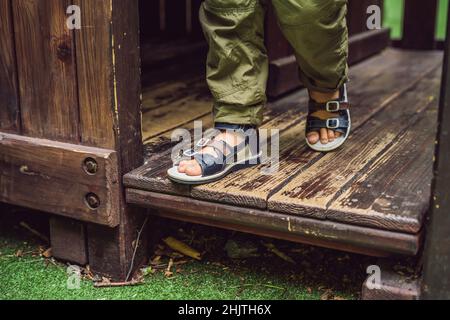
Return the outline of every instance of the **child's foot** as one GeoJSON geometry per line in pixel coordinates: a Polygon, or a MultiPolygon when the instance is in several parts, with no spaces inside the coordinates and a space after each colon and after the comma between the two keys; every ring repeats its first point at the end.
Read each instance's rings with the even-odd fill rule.
{"type": "MultiPolygon", "coordinates": [[[[202,175],[202,169],[199,163],[195,160],[187,160],[185,161],[181,161],[178,168],[179,173],[184,173],[189,176],[198,176],[202,175]]],[[[241,134],[236,132],[228,131],[222,133],[218,135],[213,139],[216,141],[225,141],[229,146],[234,147],[240,144],[244,141],[245,137],[241,134]]],[[[217,158],[217,152],[211,147],[205,147],[198,153],[205,154],[209,154],[217,158]]],[[[226,157],[230,152],[225,152],[226,157]]]]}
{"type": "MultiPolygon", "coordinates": [[[[337,138],[341,137],[342,133],[332,130],[323,128],[319,131],[313,131],[308,133],[307,136],[308,142],[313,145],[318,143],[319,141],[323,144],[327,144],[333,142],[337,138]]],[[[324,93],[320,92],[310,91],[310,95],[313,100],[319,103],[324,103],[333,100],[339,99],[340,95],[340,91],[336,91],[335,93],[324,93]]],[[[311,115],[324,120],[335,117],[340,115],[339,114],[327,112],[328,111],[317,111],[311,115]]]]}

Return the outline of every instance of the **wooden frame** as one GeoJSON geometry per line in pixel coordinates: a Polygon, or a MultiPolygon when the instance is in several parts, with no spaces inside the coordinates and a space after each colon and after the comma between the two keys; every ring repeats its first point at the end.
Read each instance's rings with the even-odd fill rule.
{"type": "Polygon", "coordinates": [[[448,168],[450,161],[450,139],[448,131],[450,124],[450,20],[447,27],[447,38],[445,48],[445,55],[441,88],[441,95],[439,117],[439,130],[437,138],[437,142],[435,162],[435,179],[433,187],[433,196],[431,200],[431,209],[424,255],[424,270],[422,288],[422,299],[450,299],[450,276],[449,272],[450,260],[450,191],[448,185],[450,178],[450,174],[448,168]]]}
{"type": "MultiPolygon", "coordinates": [[[[55,256],[81,264],[89,263],[94,271],[123,280],[129,273],[135,247],[133,243],[142,225],[139,209],[132,209],[125,203],[121,175],[143,164],[143,157],[140,124],[140,69],[138,1],[54,0],[44,1],[0,0],[0,17],[7,27],[0,31],[0,129],[2,140],[0,144],[2,179],[0,200],[54,213],[50,223],[52,247],[56,248],[55,256]],[[80,30],[69,30],[66,25],[66,10],[71,3],[81,7],[82,26],[80,30]],[[95,161],[96,174],[87,173],[83,165],[88,157],[95,161]],[[58,198],[65,191],[65,202],[60,205],[58,198]],[[93,212],[86,204],[100,207],[93,212]],[[34,194],[24,194],[33,187],[34,194]]],[[[144,256],[146,242],[139,242],[135,266],[139,266],[144,256]]]]}
{"type": "Polygon", "coordinates": [[[161,194],[133,189],[127,189],[127,201],[148,208],[156,209],[149,214],[173,219],[212,226],[297,242],[379,257],[387,256],[394,253],[396,254],[413,255],[417,254],[420,246],[421,235],[405,234],[350,225],[342,223],[306,218],[260,210],[203,201],[176,196],[161,194]]]}
{"type": "Polygon", "coordinates": [[[117,157],[117,153],[113,151],[64,143],[48,140],[32,138],[10,134],[0,133],[0,201],[58,214],[82,221],[96,223],[116,227],[119,223],[118,211],[120,194],[117,157]],[[38,190],[40,192],[39,196],[30,196],[38,190]]]}

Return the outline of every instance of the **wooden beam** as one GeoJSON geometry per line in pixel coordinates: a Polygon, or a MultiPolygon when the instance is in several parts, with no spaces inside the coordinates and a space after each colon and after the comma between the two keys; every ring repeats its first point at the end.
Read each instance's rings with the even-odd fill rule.
{"type": "Polygon", "coordinates": [[[447,39],[445,53],[443,76],[441,87],[441,95],[438,124],[438,131],[435,161],[435,174],[432,193],[433,197],[431,201],[431,209],[428,226],[424,255],[424,269],[422,293],[422,299],[450,299],[450,190],[448,186],[450,179],[450,171],[447,169],[450,162],[450,52],[450,20],[447,29],[447,39]]]}
{"type": "Polygon", "coordinates": [[[167,195],[133,189],[127,189],[127,202],[155,210],[151,214],[183,221],[208,225],[217,227],[287,240],[330,248],[382,257],[393,253],[408,255],[416,255],[419,249],[420,234],[408,234],[374,229],[316,219],[276,213],[268,211],[233,206],[208,202],[177,196],[167,195]]]}
{"type": "MultiPolygon", "coordinates": [[[[115,130],[115,147],[118,157],[119,177],[143,164],[143,148],[141,130],[141,103],[139,33],[139,11],[138,0],[125,1],[121,0],[108,0],[111,10],[98,12],[98,18],[109,26],[103,32],[107,32],[103,36],[109,36],[111,46],[102,46],[101,50],[112,50],[110,63],[113,71],[113,88],[114,95],[113,108],[115,116],[113,123],[117,126],[115,130]]],[[[110,228],[97,225],[89,224],[87,229],[88,239],[89,263],[93,271],[113,278],[117,280],[124,280],[147,259],[145,227],[140,241],[136,241],[139,232],[144,225],[145,216],[141,214],[143,210],[131,207],[126,204],[124,192],[120,192],[119,207],[115,213],[118,215],[120,224],[117,228],[110,228]]],[[[94,0],[89,3],[95,7],[98,1],[94,0]]],[[[122,180],[118,187],[123,191],[122,180]]]]}
{"type": "Polygon", "coordinates": [[[119,221],[118,211],[120,193],[117,166],[117,153],[113,151],[15,135],[0,132],[0,201],[60,215],[80,220],[111,226],[116,226],[119,221]]]}
{"type": "Polygon", "coordinates": [[[421,0],[407,0],[405,3],[405,7],[403,31],[402,47],[406,49],[425,50],[431,50],[435,48],[436,41],[435,40],[437,9],[437,0],[429,0],[425,1],[421,0]]]}
{"type": "Polygon", "coordinates": [[[52,252],[53,256],[61,260],[70,262],[78,265],[83,266],[88,264],[88,256],[85,239],[86,235],[85,225],[75,220],[55,216],[50,218],[50,233],[52,252]]]}

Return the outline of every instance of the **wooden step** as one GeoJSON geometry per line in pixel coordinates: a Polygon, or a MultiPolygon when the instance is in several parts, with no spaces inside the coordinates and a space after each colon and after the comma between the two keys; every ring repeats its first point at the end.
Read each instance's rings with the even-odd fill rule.
{"type": "MultiPolygon", "coordinates": [[[[350,99],[352,103],[353,133],[345,147],[337,152],[326,154],[310,151],[304,142],[307,93],[304,89],[269,104],[265,114],[263,128],[280,130],[280,168],[275,175],[266,175],[262,170],[269,165],[250,168],[234,173],[218,182],[202,186],[190,187],[172,183],[167,178],[166,171],[172,165],[170,157],[172,145],[169,130],[149,140],[147,161],[144,166],[126,175],[124,181],[129,188],[130,202],[155,208],[155,202],[165,209],[178,210],[178,214],[170,213],[174,218],[181,219],[183,208],[168,208],[159,201],[153,201],[153,205],[145,204],[144,197],[145,192],[150,197],[181,197],[182,201],[194,200],[199,209],[208,203],[240,208],[248,214],[258,212],[268,226],[273,216],[312,219],[332,228],[346,225],[371,230],[384,230],[397,236],[406,249],[398,250],[389,245],[361,244],[376,251],[412,254],[417,253],[424,214],[428,207],[433,151],[437,118],[436,114],[442,57],[440,52],[418,52],[389,49],[381,54],[351,68],[350,99]]],[[[207,214],[198,213],[205,224],[225,224],[226,217],[211,216],[210,222],[207,214]]],[[[197,119],[207,120],[208,125],[212,123],[211,115],[200,115],[197,119]]],[[[318,242],[322,236],[311,234],[318,242]]],[[[339,240],[333,239],[343,246],[349,245],[339,240]]],[[[226,221],[234,225],[239,221],[226,221]]],[[[185,127],[192,130],[192,123],[185,127]]],[[[165,127],[161,122],[157,127],[165,127]]],[[[264,229],[263,223],[259,228],[264,229]]]]}

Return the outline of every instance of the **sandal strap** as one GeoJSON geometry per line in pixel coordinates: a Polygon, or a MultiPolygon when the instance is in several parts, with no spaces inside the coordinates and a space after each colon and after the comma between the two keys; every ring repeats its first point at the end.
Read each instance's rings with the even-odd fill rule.
{"type": "Polygon", "coordinates": [[[329,101],[325,103],[320,103],[316,102],[311,99],[309,103],[309,111],[310,113],[314,113],[320,111],[325,111],[331,113],[335,113],[341,111],[350,109],[350,105],[348,102],[336,100],[329,101]]]}
{"type": "Polygon", "coordinates": [[[342,116],[330,118],[325,120],[309,116],[307,122],[307,127],[310,129],[316,129],[325,128],[333,130],[338,129],[346,129],[350,127],[350,122],[347,118],[342,116]]]}
{"type": "Polygon", "coordinates": [[[225,160],[222,153],[222,159],[221,161],[220,156],[216,157],[210,154],[204,153],[206,154],[196,154],[193,158],[197,161],[201,168],[202,172],[202,176],[207,176],[215,174],[221,171],[224,167],[226,163],[226,158],[225,160]]]}

